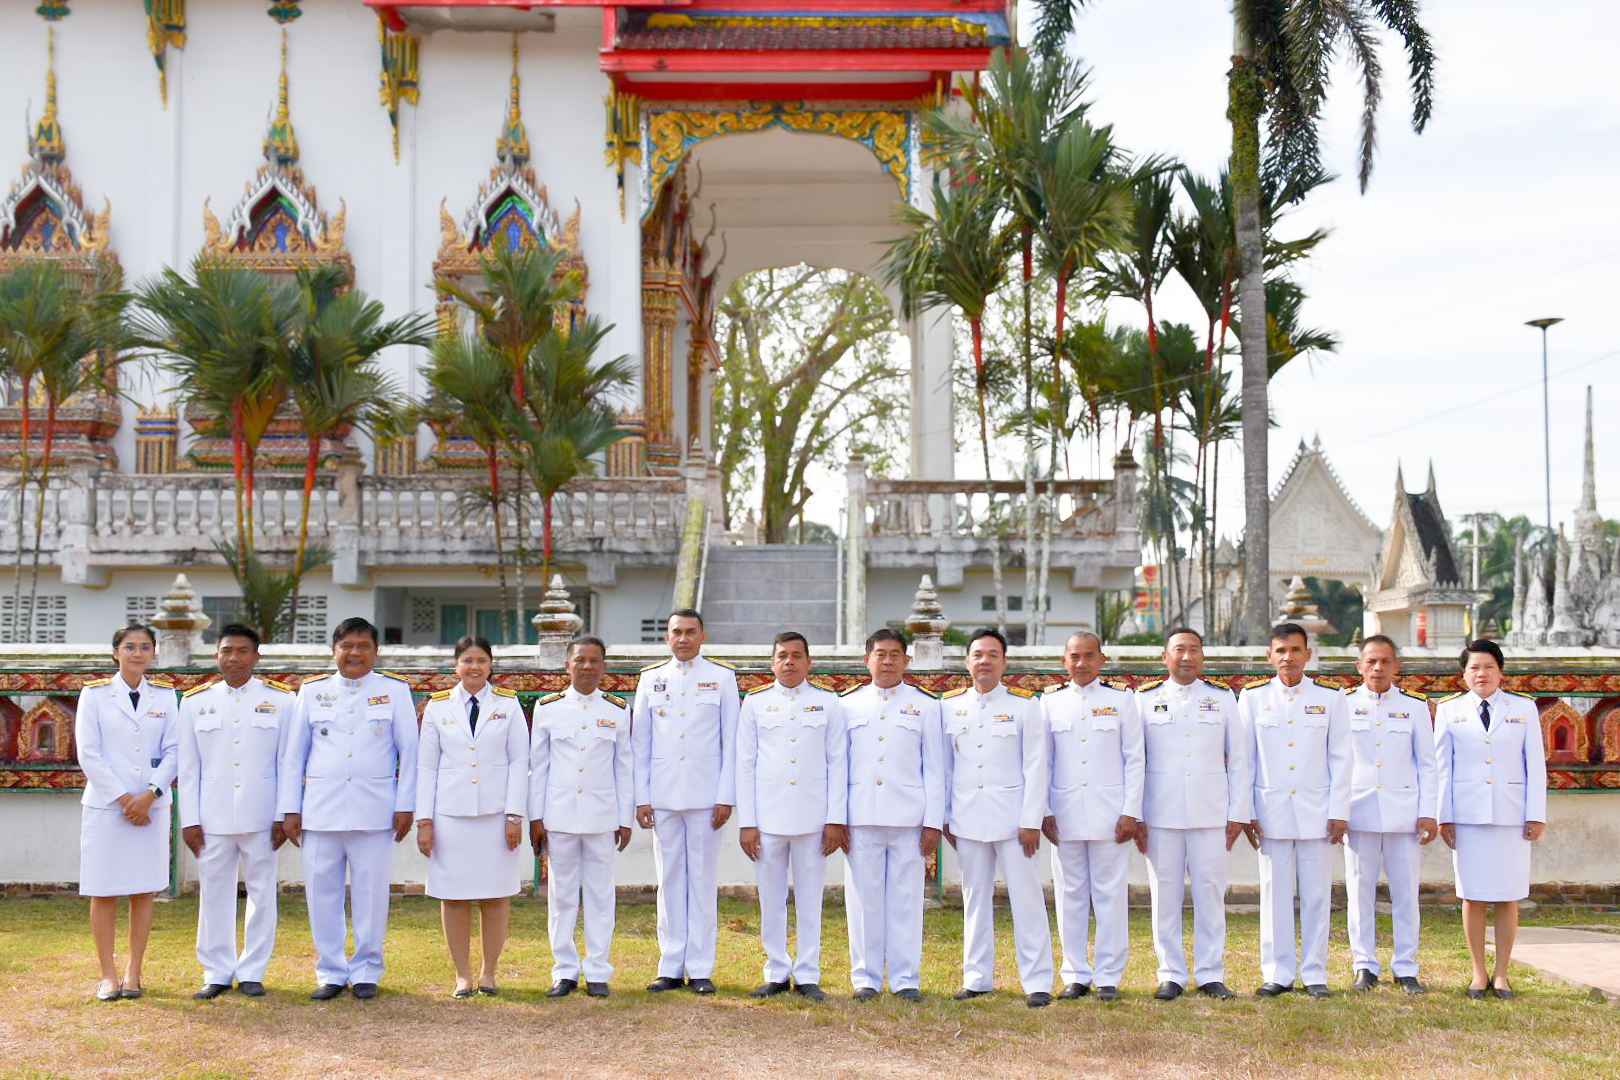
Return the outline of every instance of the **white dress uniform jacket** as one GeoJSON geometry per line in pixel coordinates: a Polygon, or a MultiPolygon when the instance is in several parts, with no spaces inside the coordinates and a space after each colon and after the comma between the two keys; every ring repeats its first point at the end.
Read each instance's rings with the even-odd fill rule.
{"type": "Polygon", "coordinates": [[[1346,693],[1353,758],[1349,827],[1353,831],[1388,833],[1415,833],[1419,818],[1434,818],[1437,811],[1436,767],[1433,730],[1427,701],[1396,688],[1376,694],[1364,684],[1346,693]]]}
{"type": "Polygon", "coordinates": [[[735,670],[700,655],[689,662],[672,659],[641,671],[633,708],[634,786],[636,804],[681,811],[735,805],[735,735],[740,703],[735,670]]]}
{"type": "Polygon", "coordinates": [[[848,738],[848,824],[854,826],[942,828],[944,817],[943,733],[939,699],[905,682],[887,690],[868,683],[840,697],[848,738]]]}
{"type": "Polygon", "coordinates": [[[805,681],[789,689],[774,682],[750,693],[742,702],[737,730],[737,814],[739,827],[785,836],[820,834],[826,824],[845,824],[848,795],[847,738],[844,716],[837,694],[805,681]]]}
{"type": "Polygon", "coordinates": [[[955,836],[989,843],[1016,838],[1020,829],[1039,829],[1046,815],[1049,774],[1046,737],[1039,705],[1031,692],[999,685],[985,695],[970,687],[947,693],[941,701],[945,731],[946,818],[955,836]]]}
{"type": "Polygon", "coordinates": [[[1059,834],[1064,841],[1114,841],[1119,817],[1141,818],[1145,767],[1143,728],[1132,692],[1113,688],[1098,680],[1083,688],[1072,683],[1045,693],[1039,702],[1046,726],[1051,770],[1050,814],[1056,819],[1059,834]]]}
{"type": "Polygon", "coordinates": [[[543,822],[549,831],[586,835],[605,833],[634,825],[634,803],[630,713],[622,699],[596,690],[585,696],[572,689],[542,698],[535,708],[530,755],[528,801],[528,818],[543,822]]]}
{"type": "Polygon", "coordinates": [[[1348,820],[1351,800],[1351,745],[1346,698],[1342,690],[1320,685],[1306,676],[1295,687],[1286,686],[1276,677],[1245,688],[1239,703],[1245,724],[1252,727],[1255,751],[1254,780],[1254,820],[1258,820],[1263,836],[1276,839],[1314,839],[1327,837],[1329,819],[1348,820]]]}
{"type": "Polygon", "coordinates": [[[302,813],[302,829],[317,831],[392,831],[395,812],[413,812],[416,804],[418,725],[409,685],[402,676],[374,671],[356,681],[328,673],[305,678],[297,694],[297,719],[290,733],[280,769],[278,810],[281,814],[302,813]]]}
{"type": "Polygon", "coordinates": [[[1437,819],[1440,824],[1521,826],[1528,821],[1547,821],[1546,767],[1539,714],[1534,699],[1500,689],[1489,699],[1492,721],[1488,732],[1479,718],[1480,697],[1470,692],[1438,701],[1435,718],[1438,802],[1437,819]]]}
{"type": "Polygon", "coordinates": [[[240,687],[233,687],[223,678],[187,692],[180,703],[178,805],[181,828],[201,825],[205,838],[214,835],[236,835],[268,831],[279,818],[276,810],[278,762],[291,732],[296,700],[291,688],[252,676],[240,687]]]}
{"type": "Polygon", "coordinates": [[[120,677],[88,681],[81,690],[75,714],[75,745],[85,784],[80,802],[84,807],[115,808],[123,795],[140,795],[154,785],[162,790],[149,811],[154,820],[167,814],[169,792],[178,772],[179,703],[175,691],[166,679],[151,681],[143,677],[136,689],[139,705],[131,705],[130,686],[120,677]]]}
{"type": "Polygon", "coordinates": [[[462,685],[432,695],[423,710],[418,748],[415,816],[419,821],[437,816],[478,817],[493,814],[524,815],[528,805],[529,731],[516,693],[486,684],[477,695],[469,695],[462,685]],[[471,730],[468,697],[476,697],[479,704],[477,731],[471,730]]]}
{"type": "Polygon", "coordinates": [[[1144,687],[1137,695],[1137,710],[1143,722],[1145,750],[1143,820],[1152,827],[1178,829],[1224,828],[1229,821],[1248,822],[1252,817],[1252,796],[1248,786],[1252,771],[1252,753],[1245,735],[1234,693],[1200,678],[1186,685],[1167,679],[1144,687]]]}

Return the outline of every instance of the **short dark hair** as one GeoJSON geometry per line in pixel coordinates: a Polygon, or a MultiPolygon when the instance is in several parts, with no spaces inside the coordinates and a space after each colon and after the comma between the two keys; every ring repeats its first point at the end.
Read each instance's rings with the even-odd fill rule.
{"type": "Polygon", "coordinates": [[[906,642],[903,635],[891,628],[885,627],[875,631],[865,640],[864,653],[869,655],[878,643],[885,642],[893,642],[899,644],[904,652],[906,648],[906,642]]]}
{"type": "Polygon", "coordinates": [[[1202,646],[1203,640],[1202,635],[1196,630],[1188,626],[1178,626],[1168,631],[1165,636],[1165,645],[1168,646],[1170,641],[1176,636],[1184,634],[1194,636],[1202,646]]]}
{"type": "Polygon", "coordinates": [[[1495,660],[1499,670],[1505,670],[1505,664],[1503,652],[1498,644],[1486,639],[1479,639],[1471,642],[1463,648],[1459,658],[1459,668],[1467,668],[1470,653],[1481,653],[1489,655],[1495,660]]]}
{"type": "Polygon", "coordinates": [[[131,633],[138,632],[146,634],[155,646],[156,642],[156,633],[151,627],[138,623],[132,622],[114,632],[112,640],[113,649],[117,649],[125,638],[131,633]]]}
{"type": "Polygon", "coordinates": [[[582,646],[595,646],[601,651],[605,660],[607,649],[602,639],[594,636],[581,636],[570,642],[566,655],[571,658],[576,650],[582,646]]]}
{"type": "Polygon", "coordinates": [[[1376,634],[1365,638],[1361,643],[1357,653],[1364,652],[1367,646],[1374,644],[1386,645],[1398,657],[1398,646],[1388,635],[1376,634]]]}
{"type": "Polygon", "coordinates": [[[669,621],[676,618],[689,618],[697,620],[701,630],[704,626],[703,616],[696,609],[690,608],[683,608],[672,611],[666,619],[666,628],[669,621]]]}
{"type": "Polygon", "coordinates": [[[244,623],[234,622],[226,625],[219,631],[218,639],[221,643],[226,637],[244,637],[252,641],[254,648],[258,649],[262,642],[260,634],[252,627],[244,623]]]}
{"type": "Polygon", "coordinates": [[[996,629],[991,627],[982,627],[971,634],[968,638],[966,647],[969,651],[976,641],[985,638],[995,639],[1000,645],[1004,656],[1008,648],[1005,636],[996,629]]]}
{"type": "Polygon", "coordinates": [[[1103,651],[1103,643],[1099,635],[1091,631],[1085,630],[1080,630],[1072,633],[1065,639],[1064,645],[1067,649],[1068,643],[1078,638],[1083,639],[1088,639],[1096,643],[1099,652],[1103,651]]]}
{"type": "Polygon", "coordinates": [[[1283,641],[1292,636],[1299,636],[1308,644],[1310,639],[1308,633],[1303,626],[1295,622],[1286,621],[1273,625],[1269,631],[1268,642],[1283,641]]]}
{"type": "Polygon", "coordinates": [[[807,656],[809,652],[809,644],[803,634],[797,631],[784,631],[775,635],[772,644],[772,655],[778,646],[795,641],[803,645],[807,656]]]}
{"type": "Polygon", "coordinates": [[[365,618],[356,616],[346,619],[339,623],[332,632],[332,643],[334,647],[346,636],[356,633],[364,633],[369,635],[375,644],[380,644],[378,631],[375,625],[365,618]]]}
{"type": "Polygon", "coordinates": [[[452,657],[457,660],[466,651],[473,648],[480,649],[493,660],[493,648],[487,637],[468,635],[459,639],[455,644],[452,657]]]}

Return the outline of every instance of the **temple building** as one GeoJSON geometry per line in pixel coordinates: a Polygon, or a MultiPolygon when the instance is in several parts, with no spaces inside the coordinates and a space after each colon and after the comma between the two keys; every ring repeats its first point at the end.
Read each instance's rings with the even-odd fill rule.
{"type": "MultiPolygon", "coordinates": [[[[602,352],[631,357],[638,379],[618,418],[624,438],[555,500],[556,563],[588,631],[618,643],[657,638],[665,612],[680,602],[726,607],[718,640],[796,623],[817,642],[858,641],[874,626],[903,617],[925,572],[955,624],[984,620],[994,522],[1017,513],[1023,485],[954,478],[952,318],[938,310],[899,323],[910,350],[909,466],[904,477],[868,476],[861,461],[831,463],[848,477],[847,524],[839,544],[790,552],[724,546],[711,444],[716,304],[741,273],[800,263],[873,274],[901,203],[924,206],[932,179],[921,119],[1013,37],[1008,0],[809,0],[632,0],[609,8],[586,0],[209,0],[57,0],[0,7],[0,132],[19,133],[0,163],[0,272],[43,259],[80,273],[116,260],[131,287],[206,255],[274,275],[330,266],[396,316],[436,310],[445,329],[461,317],[435,281],[478,282],[492,243],[553,250],[585,286],[577,308],[611,325],[602,352]]],[[[50,485],[17,501],[22,429],[20,386],[0,413],[0,551],[30,564],[38,513],[40,581],[27,615],[36,641],[98,641],[127,619],[150,619],[179,567],[216,620],[234,614],[238,590],[215,543],[234,536],[232,452],[208,413],[187,405],[162,364],[126,364],[61,405],[50,485]]],[[[331,558],[309,575],[298,601],[297,639],[318,643],[343,616],[371,616],[391,643],[435,645],[472,631],[496,636],[505,618],[492,522],[464,506],[482,478],[477,449],[451,425],[380,442],[343,429],[322,443],[308,540],[331,558]]],[[[1128,588],[1139,557],[1135,463],[1122,454],[1111,476],[1060,481],[1049,639],[1094,623],[1098,592],[1128,588]]],[[[305,437],[287,408],[271,421],[255,458],[254,531],[260,553],[286,565],[298,540],[305,437]]],[[[387,360],[404,396],[423,396],[427,350],[396,348],[387,360]]],[[[539,549],[539,502],[501,527],[507,548],[539,549]]],[[[531,565],[521,608],[537,609],[543,584],[531,565]]],[[[1024,557],[1020,539],[1000,542],[1010,566],[1024,557]]],[[[10,593],[0,601],[0,626],[14,620],[10,593]]],[[[37,422],[27,450],[43,450],[37,422]]]]}
{"type": "Polygon", "coordinates": [[[1489,598],[1489,592],[1475,590],[1464,580],[1437,493],[1432,465],[1423,492],[1408,492],[1398,466],[1392,520],[1373,571],[1373,586],[1366,595],[1364,633],[1388,635],[1399,646],[1427,647],[1442,651],[1461,650],[1472,634],[1470,615],[1475,605],[1489,598]]]}

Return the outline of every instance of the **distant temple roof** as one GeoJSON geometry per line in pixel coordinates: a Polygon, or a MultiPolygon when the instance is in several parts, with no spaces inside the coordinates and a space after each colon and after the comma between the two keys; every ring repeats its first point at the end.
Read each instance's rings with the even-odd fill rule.
{"type": "Polygon", "coordinates": [[[746,13],[722,14],[627,10],[618,28],[615,45],[622,49],[735,50],[870,50],[979,48],[1007,44],[1011,40],[1005,20],[1001,15],[930,13],[908,14],[830,14],[746,13]]]}
{"type": "Polygon", "coordinates": [[[1423,492],[1405,492],[1404,496],[1424,558],[1434,560],[1436,582],[1442,584],[1460,584],[1462,579],[1458,571],[1437,495],[1434,491],[1431,469],[1430,489],[1423,492]]]}

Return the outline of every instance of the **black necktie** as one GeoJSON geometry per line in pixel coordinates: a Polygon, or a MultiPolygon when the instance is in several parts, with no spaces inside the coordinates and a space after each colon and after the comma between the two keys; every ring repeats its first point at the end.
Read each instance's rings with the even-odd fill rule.
{"type": "Polygon", "coordinates": [[[479,702],[474,696],[469,699],[469,723],[472,733],[476,735],[476,729],[479,712],[479,702]]]}
{"type": "Polygon", "coordinates": [[[129,691],[129,697],[131,702],[132,710],[138,713],[139,691],[129,691]]]}
{"type": "Polygon", "coordinates": [[[1491,725],[1489,702],[1482,700],[1480,704],[1479,711],[1480,718],[1487,732],[1491,725]]]}

